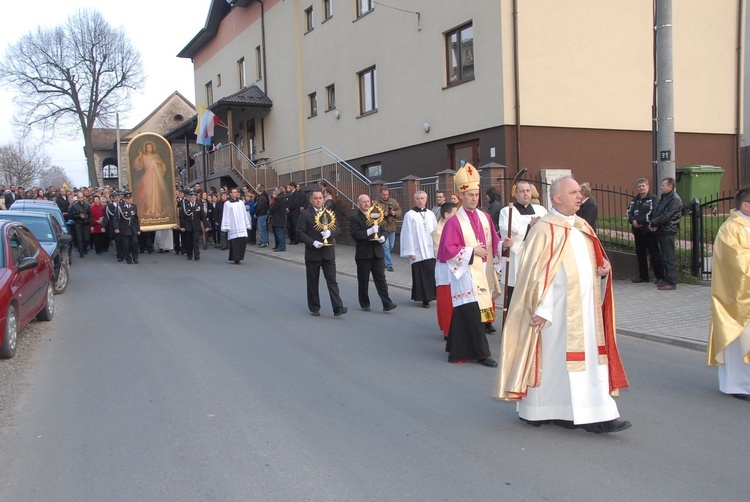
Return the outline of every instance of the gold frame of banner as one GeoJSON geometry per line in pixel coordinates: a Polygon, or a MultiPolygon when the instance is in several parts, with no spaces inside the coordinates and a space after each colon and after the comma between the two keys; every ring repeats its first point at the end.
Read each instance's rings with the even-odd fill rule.
{"type": "Polygon", "coordinates": [[[175,195],[175,184],[174,161],[171,145],[163,136],[155,133],[140,133],[129,142],[126,153],[128,169],[128,191],[133,194],[133,201],[138,209],[141,231],[149,231],[177,228],[179,224],[175,195]],[[149,152],[148,144],[152,147],[149,152]]]}

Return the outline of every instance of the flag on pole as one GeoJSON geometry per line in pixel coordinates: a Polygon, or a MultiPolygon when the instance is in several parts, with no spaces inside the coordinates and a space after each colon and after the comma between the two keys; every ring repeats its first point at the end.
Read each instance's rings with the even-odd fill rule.
{"type": "Polygon", "coordinates": [[[201,115],[199,123],[199,131],[196,142],[203,145],[211,145],[211,139],[214,135],[216,125],[220,123],[220,119],[210,110],[205,110],[205,112],[201,115]]]}
{"type": "Polygon", "coordinates": [[[201,104],[199,104],[197,114],[197,120],[196,127],[194,133],[195,133],[197,137],[200,133],[200,127],[202,115],[206,112],[206,107],[201,104]]]}

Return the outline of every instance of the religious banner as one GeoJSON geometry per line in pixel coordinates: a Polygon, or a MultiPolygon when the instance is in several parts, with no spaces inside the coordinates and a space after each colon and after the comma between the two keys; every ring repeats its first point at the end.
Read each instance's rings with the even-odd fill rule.
{"type": "Polygon", "coordinates": [[[128,186],[133,196],[133,201],[139,211],[141,231],[148,231],[174,228],[178,227],[178,217],[174,189],[175,185],[174,172],[174,163],[171,145],[164,137],[155,133],[143,133],[134,137],[129,143],[126,156],[129,165],[128,174],[128,186]]]}

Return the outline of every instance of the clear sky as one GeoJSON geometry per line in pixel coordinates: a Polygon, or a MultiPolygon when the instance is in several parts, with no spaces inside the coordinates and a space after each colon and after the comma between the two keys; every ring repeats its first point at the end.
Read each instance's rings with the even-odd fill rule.
{"type": "MultiPolygon", "coordinates": [[[[51,27],[63,24],[72,13],[81,8],[93,8],[99,11],[111,26],[122,28],[141,55],[147,80],[143,89],[133,95],[130,109],[120,114],[120,126],[124,129],[133,127],[151,112],[175,90],[195,104],[192,64],[189,59],[176,58],[177,54],[204,26],[212,0],[184,0],[171,2],[162,0],[131,0],[127,2],[105,2],[93,0],[36,0],[0,17],[0,53],[4,55],[6,49],[23,35],[36,30],[37,26],[51,27]]],[[[84,185],[88,183],[88,178],[81,135],[74,139],[59,135],[55,138],[47,138],[44,142],[46,152],[51,158],[52,165],[57,165],[64,169],[75,184],[84,185]]],[[[15,141],[17,134],[12,125],[12,118],[16,111],[13,104],[14,93],[0,87],[0,146],[15,141]]]]}

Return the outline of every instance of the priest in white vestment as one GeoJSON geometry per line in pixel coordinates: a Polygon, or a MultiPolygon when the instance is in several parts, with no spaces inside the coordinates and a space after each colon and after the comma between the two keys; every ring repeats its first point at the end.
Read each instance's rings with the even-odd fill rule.
{"type": "Polygon", "coordinates": [[[493,395],[498,398],[518,402],[517,408],[521,419],[534,426],[550,423],[567,428],[579,428],[596,433],[618,432],[630,427],[630,422],[619,419],[619,412],[613,396],[628,385],[617,347],[615,336],[613,295],[610,264],[596,235],[586,222],[575,215],[582,201],[579,184],[569,176],[555,180],[551,188],[553,209],[533,226],[528,235],[503,333],[500,368],[493,395]]]}
{"type": "Polygon", "coordinates": [[[227,232],[229,252],[229,261],[239,264],[245,257],[248,229],[251,228],[251,223],[243,201],[239,197],[239,191],[236,187],[231,189],[230,194],[230,199],[224,203],[221,224],[221,232],[227,232]]]}
{"type": "Polygon", "coordinates": [[[710,330],[707,354],[708,365],[718,365],[719,390],[736,398],[750,401],[750,187],[744,187],[738,191],[735,197],[735,209],[731,210],[730,215],[718,231],[713,248],[713,268],[712,272],[710,330]]]}
{"type": "Polygon", "coordinates": [[[503,245],[509,249],[510,256],[506,268],[501,272],[500,283],[508,285],[508,302],[512,294],[515,283],[517,270],[519,266],[528,230],[542,217],[547,214],[547,210],[541,205],[531,203],[532,191],[530,183],[526,181],[521,181],[517,184],[515,195],[516,201],[511,205],[503,208],[496,223],[498,231],[503,241],[503,245]],[[512,219],[510,216],[512,210],[512,219]]]}
{"type": "Polygon", "coordinates": [[[410,258],[412,277],[412,287],[411,300],[421,301],[424,308],[429,308],[430,302],[436,299],[435,267],[436,259],[431,233],[437,228],[437,220],[433,212],[426,207],[427,195],[425,191],[417,191],[414,196],[416,205],[404,215],[400,239],[401,250],[399,255],[410,258]]]}

